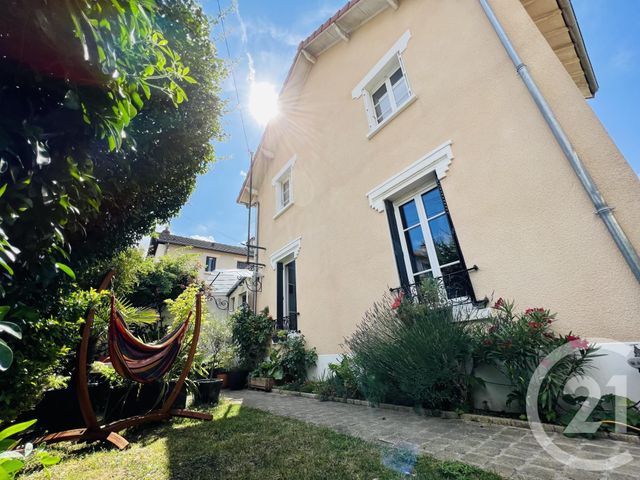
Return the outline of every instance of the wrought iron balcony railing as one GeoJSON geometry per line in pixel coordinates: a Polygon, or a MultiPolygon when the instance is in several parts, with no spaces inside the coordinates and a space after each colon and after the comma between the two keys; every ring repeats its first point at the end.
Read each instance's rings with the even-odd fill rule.
{"type": "MultiPolygon", "coordinates": [[[[484,308],[488,302],[487,298],[477,301],[469,275],[469,271],[477,271],[479,267],[475,266],[454,272],[432,279],[438,286],[440,290],[439,302],[450,305],[459,305],[470,304],[474,306],[484,308]]],[[[418,301],[427,299],[421,297],[426,294],[420,284],[412,283],[414,284],[405,285],[391,289],[392,294],[398,294],[402,293],[406,298],[414,299],[418,301]]]]}
{"type": "Polygon", "coordinates": [[[276,321],[276,330],[298,331],[298,325],[297,318],[299,314],[295,313],[285,317],[277,318],[276,321]]]}

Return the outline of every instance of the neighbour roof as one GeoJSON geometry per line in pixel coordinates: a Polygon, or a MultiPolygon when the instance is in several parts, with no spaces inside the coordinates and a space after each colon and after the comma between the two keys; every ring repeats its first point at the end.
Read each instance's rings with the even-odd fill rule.
{"type": "Polygon", "coordinates": [[[157,238],[153,240],[157,243],[185,246],[189,246],[213,251],[239,255],[247,255],[247,251],[246,247],[236,246],[230,245],[187,237],[174,235],[166,231],[161,232],[157,238]]]}
{"type": "MultiPolygon", "coordinates": [[[[567,70],[585,98],[592,98],[598,89],[598,85],[573,8],[571,0],[519,0],[567,70]]],[[[319,55],[340,41],[348,40],[352,33],[379,13],[389,8],[398,9],[402,0],[350,0],[310,35],[300,43],[282,87],[280,95],[293,81],[297,69],[303,72],[299,75],[304,76],[319,55]]],[[[250,175],[246,175],[237,199],[238,203],[248,205],[249,181],[250,175]]],[[[255,153],[254,160],[262,150],[267,129],[255,153]]]]}

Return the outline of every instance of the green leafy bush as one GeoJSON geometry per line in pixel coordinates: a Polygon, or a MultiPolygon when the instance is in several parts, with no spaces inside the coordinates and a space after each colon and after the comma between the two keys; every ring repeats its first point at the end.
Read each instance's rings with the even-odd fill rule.
{"type": "MultiPolygon", "coordinates": [[[[607,394],[598,399],[590,398],[585,396],[563,395],[562,402],[566,407],[564,407],[565,412],[558,419],[561,424],[565,425],[569,425],[574,419],[576,412],[582,408],[589,408],[590,412],[584,422],[602,422],[598,431],[613,431],[621,427],[627,428],[629,433],[640,434],[640,410],[637,403],[627,398],[611,394],[607,394]],[[624,413],[625,419],[620,418],[616,413],[624,413]]],[[[580,436],[594,437],[594,435],[580,432],[580,436]]],[[[575,435],[570,433],[565,432],[565,435],[570,436],[575,435]]]]}
{"type": "Polygon", "coordinates": [[[362,397],[359,386],[358,381],[359,372],[357,370],[352,358],[346,355],[341,358],[340,363],[330,363],[328,367],[335,381],[336,395],[345,398],[353,398],[357,399],[362,397]]]}
{"type": "Polygon", "coordinates": [[[37,420],[31,420],[10,426],[0,431],[0,479],[14,479],[19,472],[23,469],[28,459],[33,458],[45,469],[60,462],[60,458],[50,454],[43,448],[34,449],[33,444],[27,443],[21,451],[13,450],[20,444],[20,440],[17,440],[11,437],[27,430],[35,424],[37,420]]]}
{"type": "MultiPolygon", "coordinates": [[[[198,272],[197,257],[186,249],[181,254],[164,256],[157,259],[153,258],[142,259],[139,253],[134,253],[135,249],[129,249],[124,254],[135,261],[135,266],[127,265],[123,258],[116,265],[116,277],[119,277],[118,270],[126,270],[129,274],[128,286],[122,285],[119,293],[126,295],[133,305],[141,307],[151,307],[161,312],[167,300],[175,300],[188,286],[198,282],[198,272]]],[[[116,282],[121,281],[116,278],[116,282]]]]}
{"type": "Polygon", "coordinates": [[[252,312],[248,305],[244,304],[232,314],[230,319],[232,327],[232,337],[237,349],[237,353],[241,367],[251,371],[255,369],[266,357],[268,352],[272,334],[274,327],[274,319],[268,314],[268,308],[257,314],[252,312]]]}
{"type": "Polygon", "coordinates": [[[307,370],[316,364],[317,358],[317,354],[315,348],[307,350],[305,337],[301,333],[289,332],[283,341],[278,344],[279,362],[283,372],[283,381],[286,383],[302,384],[307,378],[307,370]]]}
{"type": "MultiPolygon", "coordinates": [[[[10,306],[0,306],[0,334],[6,334],[7,336],[11,336],[19,340],[22,338],[22,332],[20,326],[12,322],[4,321],[4,318],[10,310],[10,306]]],[[[0,373],[6,371],[11,365],[13,361],[13,351],[5,341],[0,337],[0,373]]]]}
{"type": "Polygon", "coordinates": [[[76,317],[54,318],[40,319],[33,309],[17,304],[8,314],[8,318],[21,327],[24,336],[21,340],[8,338],[7,343],[14,353],[14,362],[9,370],[0,375],[0,418],[7,421],[13,419],[21,412],[33,408],[47,385],[50,376],[63,371],[67,371],[74,354],[74,348],[79,341],[79,332],[84,312],[76,317]]]}
{"type": "Polygon", "coordinates": [[[284,375],[281,363],[281,358],[278,350],[272,349],[270,352],[268,359],[260,363],[257,368],[250,373],[254,377],[262,377],[271,378],[277,381],[282,380],[284,375]]]}
{"type": "Polygon", "coordinates": [[[572,334],[561,335],[550,329],[556,315],[543,308],[531,308],[522,313],[515,313],[514,303],[500,299],[494,304],[492,317],[476,329],[474,336],[475,349],[474,353],[476,364],[492,364],[508,378],[513,388],[507,399],[507,405],[517,405],[524,414],[526,403],[527,391],[533,373],[547,355],[564,344],[570,343],[574,350],[574,354],[566,357],[555,364],[541,385],[539,397],[539,411],[542,418],[547,421],[556,421],[558,405],[567,381],[573,377],[582,375],[587,372],[597,354],[594,346],[572,334]]]}
{"type": "Polygon", "coordinates": [[[225,369],[229,367],[235,355],[235,350],[232,339],[231,327],[227,319],[223,319],[215,318],[209,315],[203,321],[198,348],[203,357],[203,364],[211,373],[216,369],[220,368],[225,369]]]}
{"type": "Polygon", "coordinates": [[[451,409],[467,403],[471,378],[467,368],[471,355],[470,336],[465,325],[441,296],[439,288],[435,282],[428,281],[423,284],[417,301],[393,298],[387,295],[373,306],[355,332],[346,342],[357,370],[361,372],[359,382],[362,392],[367,399],[374,402],[382,401],[423,406],[427,408],[442,408],[451,409]]]}

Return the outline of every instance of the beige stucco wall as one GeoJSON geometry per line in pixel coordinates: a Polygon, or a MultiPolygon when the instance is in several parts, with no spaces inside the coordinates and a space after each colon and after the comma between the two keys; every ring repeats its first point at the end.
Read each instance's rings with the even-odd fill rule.
{"type": "Polygon", "coordinates": [[[216,270],[232,269],[236,269],[238,261],[246,262],[246,255],[237,255],[224,252],[213,251],[194,247],[188,247],[170,244],[160,244],[157,248],[155,258],[167,255],[192,254],[197,255],[200,266],[199,275],[201,280],[210,280],[213,278],[205,271],[206,261],[206,257],[216,257],[216,270]]]}
{"type": "MultiPolygon", "coordinates": [[[[442,185],[466,262],[481,267],[471,277],[477,296],[514,298],[521,307],[544,306],[558,312],[557,329],[587,336],[629,340],[640,338],[640,287],[604,227],[476,1],[404,0],[397,11],[387,10],[354,32],[350,40],[336,45],[318,57],[296,102],[284,95],[285,112],[270,128],[264,146],[276,155],[273,159],[260,158],[256,169],[260,208],[259,238],[267,256],[294,238],[303,237],[297,262],[299,327],[321,355],[341,352],[340,343],[354,330],[364,311],[390,287],[399,285],[386,216],[370,208],[365,193],[447,140],[452,140],[454,159],[442,185]],[[352,89],[408,28],[412,36],[403,55],[408,78],[418,99],[370,140],[366,138],[368,127],[362,101],[350,98],[352,89]],[[294,205],[274,221],[275,201],[271,179],[293,154],[298,155],[293,173],[294,205]]],[[[603,193],[636,248],[640,250],[640,183],[518,0],[490,0],[493,7],[603,193]]],[[[275,272],[267,265],[259,305],[275,310],[275,272]]]]}

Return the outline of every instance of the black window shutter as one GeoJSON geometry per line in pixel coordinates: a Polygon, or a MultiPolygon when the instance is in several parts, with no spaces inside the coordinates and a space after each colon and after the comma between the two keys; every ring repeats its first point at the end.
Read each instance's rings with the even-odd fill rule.
{"type": "Polygon", "coordinates": [[[399,275],[401,286],[408,286],[410,284],[405,264],[399,232],[397,224],[393,205],[391,201],[385,199],[385,213],[386,211],[389,227],[394,253],[395,260],[399,275]]]}
{"type": "Polygon", "coordinates": [[[277,284],[276,291],[277,299],[276,308],[277,328],[282,330],[282,322],[284,306],[283,275],[283,263],[277,263],[277,284]]]}

